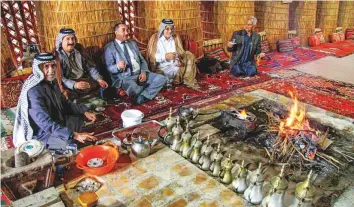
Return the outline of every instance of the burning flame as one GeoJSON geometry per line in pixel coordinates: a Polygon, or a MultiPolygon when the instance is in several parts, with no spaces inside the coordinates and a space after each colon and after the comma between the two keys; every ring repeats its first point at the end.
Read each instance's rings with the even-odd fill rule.
{"type": "Polygon", "coordinates": [[[246,119],[248,115],[247,114],[244,108],[238,115],[239,118],[242,119],[246,119]]]}
{"type": "Polygon", "coordinates": [[[286,129],[296,129],[301,130],[304,128],[305,114],[305,110],[303,109],[299,109],[299,106],[298,101],[296,95],[295,97],[291,91],[289,91],[290,96],[291,96],[294,101],[293,105],[291,106],[290,113],[287,119],[286,120],[281,122],[279,128],[280,132],[282,132],[286,129]]]}

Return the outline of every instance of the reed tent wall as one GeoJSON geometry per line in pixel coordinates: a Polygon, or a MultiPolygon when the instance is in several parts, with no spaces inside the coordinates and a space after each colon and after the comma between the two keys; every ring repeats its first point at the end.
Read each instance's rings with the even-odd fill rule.
{"type": "Polygon", "coordinates": [[[339,4],[338,23],[338,25],[336,26],[343,27],[344,32],[347,28],[354,28],[354,1],[341,1],[339,4]]]}
{"type": "MultiPolygon", "coordinates": [[[[264,31],[266,31],[268,41],[269,41],[271,49],[276,49],[276,41],[278,40],[287,39],[289,23],[289,4],[278,1],[269,1],[265,2],[256,4],[256,10],[259,18],[262,22],[264,31]],[[264,11],[262,13],[258,11],[264,11]]],[[[259,28],[260,29],[262,28],[262,24],[259,28]]]]}
{"type": "Polygon", "coordinates": [[[255,4],[255,16],[257,19],[257,24],[255,28],[255,31],[259,32],[264,31],[264,22],[265,14],[264,16],[265,10],[265,1],[256,1],[255,4]]]}
{"type": "Polygon", "coordinates": [[[248,16],[254,16],[254,1],[216,1],[214,5],[214,18],[216,22],[217,30],[216,30],[222,39],[226,42],[230,41],[233,32],[239,30],[243,29],[246,22],[248,16]]]}
{"type": "Polygon", "coordinates": [[[15,69],[16,69],[15,61],[12,56],[11,53],[8,41],[4,32],[2,28],[1,31],[1,77],[5,77],[6,74],[11,71],[15,69]]]}
{"type": "Polygon", "coordinates": [[[314,34],[315,25],[316,21],[316,16],[317,2],[315,1],[303,1],[298,3],[300,4],[296,7],[295,12],[295,28],[299,37],[300,37],[301,45],[303,46],[308,45],[308,37],[314,34]]]}
{"type": "Polygon", "coordinates": [[[318,1],[317,4],[317,11],[316,28],[321,28],[326,41],[330,40],[329,39],[329,35],[334,32],[337,26],[338,15],[339,7],[339,1],[318,1]]]}
{"type": "Polygon", "coordinates": [[[137,5],[135,17],[135,38],[143,48],[146,48],[149,40],[152,35],[158,31],[158,27],[161,22],[161,20],[165,18],[172,19],[176,25],[175,32],[180,35],[184,39],[188,39],[197,41],[198,45],[198,52],[197,56],[201,56],[203,54],[202,49],[203,39],[202,34],[201,23],[200,6],[198,1],[140,1],[137,5]]]}
{"type": "Polygon", "coordinates": [[[114,38],[114,25],[120,21],[121,17],[118,11],[118,1],[65,1],[55,0],[53,1],[36,1],[36,8],[39,34],[41,45],[41,49],[44,51],[52,51],[55,47],[55,40],[61,28],[71,28],[75,30],[79,43],[85,48],[89,48],[88,51],[95,51],[103,47],[103,46],[114,38]]]}
{"type": "Polygon", "coordinates": [[[216,31],[217,25],[214,16],[214,8],[215,2],[213,1],[201,1],[200,4],[200,8],[202,27],[203,39],[206,40],[220,38],[220,34],[216,31]]]}

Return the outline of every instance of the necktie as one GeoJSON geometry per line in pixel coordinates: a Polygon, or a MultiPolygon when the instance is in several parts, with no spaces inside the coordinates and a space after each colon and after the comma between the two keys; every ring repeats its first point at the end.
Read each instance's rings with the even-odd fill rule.
{"type": "Polygon", "coordinates": [[[131,60],[127,47],[127,42],[123,42],[122,45],[123,43],[124,54],[126,58],[128,63],[127,67],[128,67],[132,69],[132,65],[131,60]]]}

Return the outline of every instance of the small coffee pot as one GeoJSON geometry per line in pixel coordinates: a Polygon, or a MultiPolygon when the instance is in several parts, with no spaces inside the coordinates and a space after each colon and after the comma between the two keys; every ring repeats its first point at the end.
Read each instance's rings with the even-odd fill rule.
{"type": "Polygon", "coordinates": [[[204,143],[201,149],[201,154],[202,154],[199,160],[200,168],[205,171],[209,169],[211,162],[210,156],[213,151],[213,149],[209,144],[210,140],[210,136],[209,135],[207,139],[204,143]]]}
{"type": "Polygon", "coordinates": [[[180,119],[181,118],[177,117],[177,122],[175,126],[173,127],[172,131],[173,139],[170,148],[175,151],[178,152],[180,150],[182,143],[183,140],[181,138],[182,132],[183,134],[183,129],[180,124],[180,119]]]}
{"type": "Polygon", "coordinates": [[[171,141],[170,140],[172,139],[172,130],[174,126],[176,123],[176,119],[172,117],[172,108],[170,108],[169,117],[165,120],[164,125],[162,125],[159,129],[158,134],[161,140],[166,143],[171,141]],[[162,135],[160,133],[163,128],[166,128],[167,131],[166,134],[162,135]]]}
{"type": "Polygon", "coordinates": [[[262,201],[261,207],[283,207],[285,206],[284,201],[284,197],[286,190],[288,187],[288,183],[286,179],[284,177],[284,173],[285,165],[283,165],[279,174],[279,175],[273,177],[270,181],[270,189],[268,194],[262,201]]]}
{"type": "MultiPolygon", "coordinates": [[[[187,159],[189,158],[192,151],[191,140],[192,140],[192,136],[184,136],[183,139],[183,144],[180,150],[182,157],[183,157],[187,159]]],[[[199,131],[197,136],[199,137],[199,131]]]]}
{"type": "Polygon", "coordinates": [[[197,164],[200,158],[201,154],[201,149],[202,143],[199,139],[199,132],[197,138],[197,139],[193,147],[192,154],[191,152],[190,158],[191,162],[195,164],[197,164]]]}
{"type": "Polygon", "coordinates": [[[210,171],[212,172],[212,176],[216,177],[220,175],[222,169],[221,162],[223,157],[223,153],[222,155],[220,148],[220,144],[218,145],[217,154],[215,154],[212,164],[210,166],[210,171]]]}
{"type": "Polygon", "coordinates": [[[249,202],[255,205],[256,205],[260,204],[263,198],[263,191],[264,175],[263,177],[264,170],[262,170],[262,163],[259,163],[259,167],[254,171],[250,173],[249,185],[247,189],[245,190],[244,195],[245,199],[249,202]]]}
{"type": "Polygon", "coordinates": [[[223,166],[223,170],[220,177],[222,178],[221,181],[223,183],[228,185],[229,184],[232,182],[232,175],[231,170],[233,166],[231,158],[231,154],[229,154],[229,156],[227,160],[225,165],[223,166]]]}
{"type": "Polygon", "coordinates": [[[235,179],[233,180],[232,185],[236,193],[242,193],[246,190],[247,186],[246,178],[247,178],[248,171],[245,167],[244,165],[244,161],[243,159],[241,166],[238,168],[235,179]]]}
{"type": "Polygon", "coordinates": [[[311,170],[308,175],[305,181],[301,182],[296,185],[295,196],[293,203],[290,207],[310,207],[312,206],[312,202],[315,196],[315,187],[312,185],[311,180],[312,174],[312,170],[311,170]]]}
{"type": "Polygon", "coordinates": [[[134,142],[132,142],[131,149],[132,149],[132,153],[137,157],[142,158],[149,156],[150,153],[152,149],[155,145],[157,143],[158,139],[152,139],[151,142],[152,140],[151,145],[149,141],[150,140],[142,140],[144,139],[140,136],[138,136],[138,140],[134,142]]]}

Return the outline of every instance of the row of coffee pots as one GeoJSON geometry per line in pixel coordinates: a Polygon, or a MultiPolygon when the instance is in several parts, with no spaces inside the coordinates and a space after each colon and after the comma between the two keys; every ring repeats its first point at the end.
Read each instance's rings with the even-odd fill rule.
{"type": "MultiPolygon", "coordinates": [[[[165,125],[159,129],[160,139],[173,150],[203,170],[208,171],[213,177],[218,177],[221,182],[227,185],[231,184],[233,189],[236,193],[243,194],[245,199],[249,202],[256,205],[260,204],[264,207],[284,207],[284,196],[289,184],[284,177],[284,166],[283,166],[279,175],[273,177],[270,182],[270,189],[268,194],[265,198],[263,192],[264,177],[263,175],[265,170],[260,163],[257,169],[253,171],[248,170],[243,160],[235,175],[232,174],[233,163],[230,154],[222,166],[223,159],[226,152],[221,150],[221,146],[219,143],[216,148],[211,145],[209,136],[204,143],[199,139],[200,135],[199,131],[194,137],[187,120],[185,130],[182,129],[180,117],[179,115],[176,119],[172,117],[172,112],[171,108],[169,116],[165,121],[165,125]],[[162,136],[160,134],[161,128],[166,128],[167,132],[162,136]]],[[[311,207],[314,196],[314,188],[311,182],[312,170],[305,181],[301,182],[296,185],[295,197],[293,203],[290,207],[311,207]]]]}

